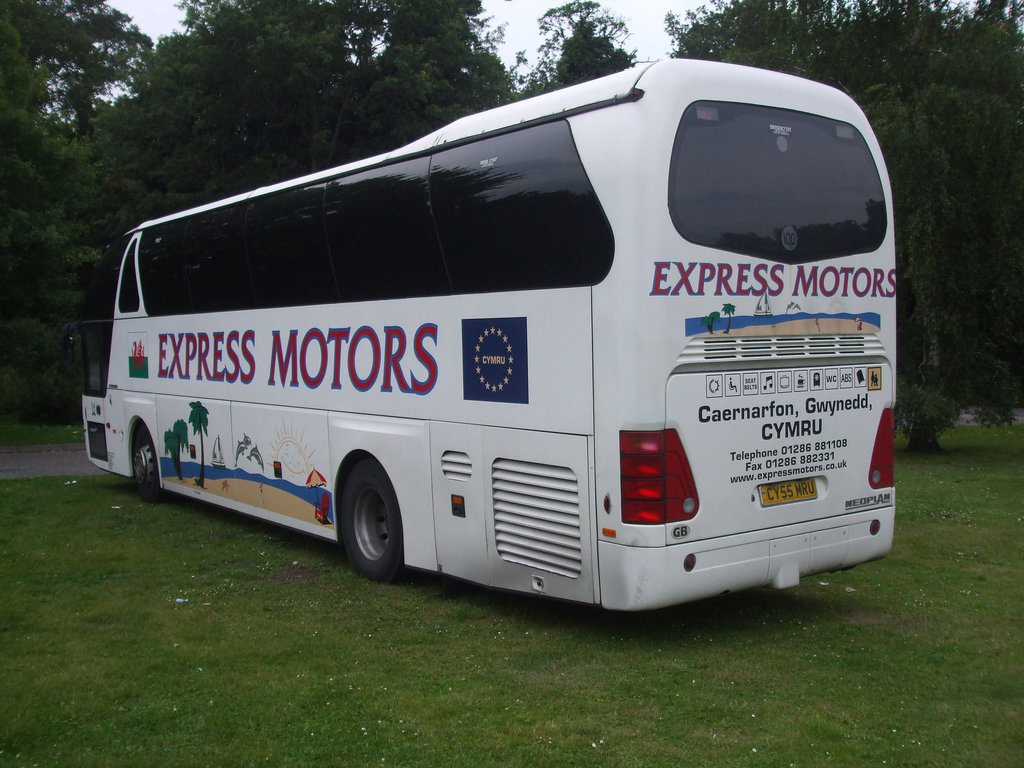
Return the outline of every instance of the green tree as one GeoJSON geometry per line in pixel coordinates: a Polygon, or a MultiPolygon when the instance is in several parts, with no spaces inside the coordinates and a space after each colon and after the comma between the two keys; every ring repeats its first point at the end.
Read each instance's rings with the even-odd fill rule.
{"type": "Polygon", "coordinates": [[[189,423],[192,427],[193,433],[198,435],[200,439],[201,456],[200,457],[200,473],[194,483],[199,487],[205,487],[205,452],[204,435],[208,435],[208,422],[209,410],[199,401],[194,401],[189,403],[190,408],[189,423]]]}
{"type": "Polygon", "coordinates": [[[75,376],[57,363],[60,323],[76,318],[80,284],[100,252],[92,247],[96,175],[92,166],[89,141],[98,98],[122,84],[150,42],[127,22],[129,18],[97,0],[0,0],[0,278],[0,389],[3,393],[0,409],[28,419],[71,420],[78,411],[75,376]]]}
{"type": "Polygon", "coordinates": [[[0,339],[0,389],[3,393],[0,410],[30,419],[66,420],[76,414],[74,378],[60,368],[57,358],[60,322],[73,319],[77,311],[76,276],[96,254],[83,245],[82,229],[75,220],[83,209],[83,201],[92,197],[92,178],[85,146],[75,140],[69,127],[47,108],[47,70],[28,61],[24,39],[9,19],[14,18],[12,0],[0,0],[0,185],[0,339]]]}
{"type": "Polygon", "coordinates": [[[866,108],[875,123],[895,181],[900,290],[900,395],[896,421],[915,449],[937,450],[938,437],[966,405],[980,405],[982,423],[1007,421],[1020,392],[1024,346],[1024,236],[1018,218],[1024,202],[1024,162],[1020,149],[1024,136],[1024,47],[1017,25],[1003,25],[960,9],[949,22],[948,35],[938,53],[925,56],[931,76],[912,94],[892,86],[872,90],[866,108]]]}
{"type": "Polygon", "coordinates": [[[725,334],[729,334],[731,329],[731,319],[736,311],[736,306],[730,303],[724,303],[722,309],[722,314],[726,315],[728,319],[725,334]]]}
{"type": "Polygon", "coordinates": [[[954,424],[963,407],[980,404],[983,423],[1006,421],[1019,398],[1024,366],[1024,245],[1019,217],[1024,201],[1024,50],[1019,3],[983,3],[972,8],[934,0],[846,0],[826,3],[819,0],[715,0],[712,7],[688,13],[685,23],[671,14],[666,21],[679,55],[769,67],[833,84],[853,94],[869,117],[885,155],[893,188],[897,248],[899,353],[897,422],[913,449],[936,450],[941,432],[954,424]]]}
{"type": "Polygon", "coordinates": [[[123,231],[137,220],[390,150],[465,113],[497,105],[510,97],[508,77],[482,19],[480,0],[421,0],[413,4],[396,0],[185,0],[185,32],[163,38],[126,95],[100,115],[96,141],[111,198],[108,232],[123,231]]]}
{"type": "Polygon", "coordinates": [[[709,333],[713,335],[715,324],[720,320],[721,316],[718,311],[714,311],[702,318],[701,323],[707,328],[709,333]]]}
{"type": "Polygon", "coordinates": [[[675,56],[743,64],[776,70],[813,78],[821,78],[821,71],[833,61],[837,51],[837,40],[846,28],[852,4],[850,0],[712,0],[711,4],[687,13],[685,23],[678,15],[670,13],[666,15],[666,30],[675,42],[675,56]]]}
{"type": "Polygon", "coordinates": [[[624,21],[592,0],[574,0],[569,3],[549,10],[537,21],[544,41],[539,50],[540,58],[536,68],[523,78],[523,91],[527,96],[564,87],[628,69],[636,63],[636,51],[626,51],[624,46],[630,34],[624,21]]]}
{"type": "Polygon", "coordinates": [[[512,96],[510,76],[496,52],[503,32],[489,28],[480,0],[392,0],[384,4],[383,31],[379,55],[372,61],[373,83],[366,97],[366,126],[373,130],[366,137],[374,142],[367,150],[383,151],[419,137],[457,118],[506,103],[512,96]]]}
{"type": "Polygon", "coordinates": [[[188,428],[184,420],[179,419],[173,424],[172,429],[165,431],[164,436],[164,443],[165,453],[171,456],[177,477],[180,481],[182,478],[181,461],[181,453],[188,442],[188,428]]]}
{"type": "Polygon", "coordinates": [[[58,116],[80,136],[91,134],[99,98],[110,94],[127,80],[140,63],[143,53],[152,47],[152,40],[138,30],[127,15],[108,6],[104,0],[10,0],[8,11],[13,24],[21,33],[24,53],[30,65],[47,72],[45,105],[48,111],[58,116]]]}

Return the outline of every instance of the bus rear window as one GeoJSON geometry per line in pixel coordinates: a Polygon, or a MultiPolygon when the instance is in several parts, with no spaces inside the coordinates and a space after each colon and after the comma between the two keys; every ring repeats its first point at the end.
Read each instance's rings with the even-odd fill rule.
{"type": "Polygon", "coordinates": [[[792,264],[874,251],[883,243],[887,225],[886,208],[879,173],[863,136],[850,124],[799,112],[744,104],[697,101],[686,110],[678,128],[672,154],[669,187],[669,207],[673,222],[680,235],[696,244],[792,264]]]}

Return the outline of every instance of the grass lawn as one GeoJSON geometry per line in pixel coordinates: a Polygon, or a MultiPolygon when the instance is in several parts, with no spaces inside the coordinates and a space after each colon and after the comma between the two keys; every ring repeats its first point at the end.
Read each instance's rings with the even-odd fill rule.
{"type": "Polygon", "coordinates": [[[80,423],[73,425],[51,425],[25,424],[15,420],[7,419],[0,419],[0,446],[12,446],[73,443],[84,444],[84,426],[80,423]]]}
{"type": "Polygon", "coordinates": [[[444,599],[438,578],[421,575],[387,587],[354,577],[341,550],[192,502],[142,505],[128,481],[111,476],[0,481],[0,766],[198,765],[507,766],[1012,766],[1024,762],[1024,583],[1024,426],[991,429],[961,427],[945,439],[945,455],[898,455],[897,532],[891,557],[846,572],[809,578],[790,591],[757,590],[646,614],[624,614],[472,589],[454,599],[444,599]]]}

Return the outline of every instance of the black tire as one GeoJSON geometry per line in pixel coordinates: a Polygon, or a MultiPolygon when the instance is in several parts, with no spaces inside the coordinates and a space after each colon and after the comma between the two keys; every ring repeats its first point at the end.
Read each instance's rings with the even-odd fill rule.
{"type": "Polygon", "coordinates": [[[404,568],[404,541],[400,509],[394,489],[383,467],[375,459],[365,459],[355,466],[347,479],[341,497],[340,524],[343,543],[349,559],[356,573],[376,582],[391,582],[401,574],[404,568]]]}
{"type": "Polygon", "coordinates": [[[155,449],[149,433],[145,426],[139,426],[135,433],[133,440],[132,459],[132,470],[134,479],[142,499],[147,502],[155,502],[159,500],[161,491],[159,471],[155,449]]]}

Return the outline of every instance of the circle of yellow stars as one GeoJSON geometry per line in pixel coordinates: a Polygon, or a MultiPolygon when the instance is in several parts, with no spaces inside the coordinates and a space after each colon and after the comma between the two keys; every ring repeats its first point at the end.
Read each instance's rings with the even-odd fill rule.
{"type": "Polygon", "coordinates": [[[512,349],[507,335],[501,329],[492,326],[479,335],[475,350],[474,362],[476,366],[475,371],[479,378],[480,383],[484,385],[488,392],[500,392],[508,385],[513,374],[513,367],[515,360],[512,354],[512,349]],[[485,341],[492,336],[503,344],[507,353],[507,366],[501,380],[493,385],[482,372],[480,356],[481,346],[485,341]]]}

